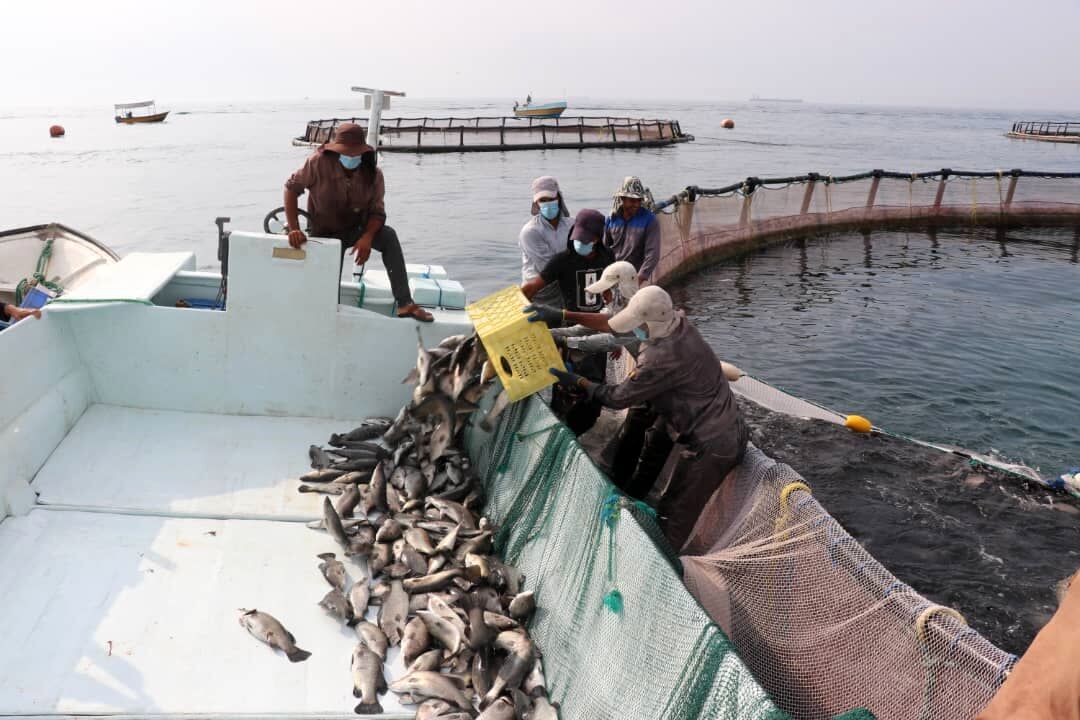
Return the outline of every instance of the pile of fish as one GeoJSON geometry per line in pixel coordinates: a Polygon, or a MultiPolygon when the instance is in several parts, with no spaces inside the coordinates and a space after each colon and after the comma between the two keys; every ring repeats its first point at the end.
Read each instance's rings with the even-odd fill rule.
{"type": "MultiPolygon", "coordinates": [[[[372,417],[350,432],[330,436],[327,447],[308,448],[313,470],[300,478],[299,492],[324,493],[323,518],[308,525],[327,532],[340,547],[340,553],[321,553],[318,568],[331,588],[319,603],[332,620],[352,626],[358,639],[350,661],[356,714],[382,713],[379,695],[389,689],[405,704],[417,704],[416,717],[421,720],[558,720],[557,707],[548,701],[541,658],[524,625],[536,610],[533,594],[523,590],[523,575],[493,555],[494,524],[477,513],[482,503],[481,486],[460,446],[462,430],[495,376],[477,335],[448,337],[436,348],[419,347],[417,366],[403,382],[416,383],[412,399],[394,419],[372,417]],[[398,647],[406,672],[388,684],[383,671],[389,648],[398,647]]],[[[293,663],[309,657],[277,619],[252,609],[241,616],[241,622],[255,637],[285,652],[293,663]]],[[[480,423],[487,430],[509,402],[503,391],[480,423]]]]}

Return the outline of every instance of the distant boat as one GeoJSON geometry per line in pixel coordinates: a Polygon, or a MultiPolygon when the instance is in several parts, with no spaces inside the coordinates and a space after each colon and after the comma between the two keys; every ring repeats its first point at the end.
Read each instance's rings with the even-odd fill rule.
{"type": "Polygon", "coordinates": [[[800,98],[769,98],[755,95],[750,98],[750,102],[763,102],[786,103],[800,103],[805,102],[800,98]]]}
{"type": "Polygon", "coordinates": [[[155,123],[164,121],[169,112],[156,112],[155,100],[130,103],[114,104],[115,122],[119,124],[155,123]]]}
{"type": "Polygon", "coordinates": [[[536,118],[553,118],[558,117],[567,109],[567,103],[563,101],[541,104],[534,104],[530,95],[524,105],[519,105],[516,101],[514,107],[514,116],[523,118],[527,117],[536,118]]]}

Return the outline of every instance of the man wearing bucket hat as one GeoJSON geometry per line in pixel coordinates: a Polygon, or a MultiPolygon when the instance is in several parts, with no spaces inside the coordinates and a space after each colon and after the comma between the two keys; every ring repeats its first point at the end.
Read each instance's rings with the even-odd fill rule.
{"type": "MultiPolygon", "coordinates": [[[[569,215],[556,177],[542,176],[533,180],[531,187],[532,202],[531,217],[520,230],[518,241],[522,256],[522,283],[526,284],[538,277],[554,257],[568,248],[570,228],[569,215]]],[[[553,283],[547,283],[545,287],[537,293],[536,301],[562,307],[562,294],[559,287],[553,283]]]]}
{"type": "Polygon", "coordinates": [[[667,483],[657,507],[667,539],[677,552],[682,547],[692,530],[700,511],[729,472],[741,461],[747,442],[748,432],[718,357],[683,313],[674,309],[670,296],[659,286],[649,286],[638,291],[623,310],[610,318],[606,324],[615,332],[634,331],[645,338],[636,369],[623,382],[611,386],[594,382],[575,373],[551,369],[561,383],[578,387],[608,407],[619,410],[647,400],[678,436],[674,463],[669,464],[667,483]]]}
{"type": "Polygon", "coordinates": [[[654,213],[642,204],[647,199],[651,205],[651,195],[638,177],[628,176],[614,196],[613,210],[606,222],[604,242],[613,252],[618,260],[629,261],[638,271],[639,280],[642,284],[653,281],[660,256],[661,233],[658,221],[654,213]]]}
{"type": "Polygon", "coordinates": [[[313,236],[338,238],[342,244],[342,265],[346,251],[353,253],[357,266],[366,263],[373,249],[380,252],[389,278],[399,317],[408,317],[424,322],[431,322],[434,316],[413,302],[400,242],[394,229],[385,224],[386,214],[384,203],[385,185],[382,170],[376,167],[377,154],[367,142],[364,128],[354,123],[343,123],[337,127],[332,141],[318,148],[285,183],[284,202],[289,229],[288,240],[293,247],[299,247],[307,241],[305,233],[299,229],[298,197],[309,190],[307,209],[310,219],[309,231],[313,236]]]}
{"type": "MultiPolygon", "coordinates": [[[[611,252],[601,244],[604,227],[604,215],[597,210],[585,209],[578,212],[569,234],[568,248],[553,257],[539,275],[521,286],[523,294],[530,300],[551,283],[557,283],[561,291],[563,306],[569,312],[596,312],[602,308],[603,302],[599,293],[589,293],[588,288],[595,284],[604,270],[613,260],[611,252]]],[[[553,393],[551,408],[577,436],[593,427],[602,410],[600,404],[586,396],[580,389],[557,386],[553,393]]],[[[606,369],[606,355],[564,350],[564,359],[571,363],[577,373],[594,381],[603,382],[606,369]]]]}

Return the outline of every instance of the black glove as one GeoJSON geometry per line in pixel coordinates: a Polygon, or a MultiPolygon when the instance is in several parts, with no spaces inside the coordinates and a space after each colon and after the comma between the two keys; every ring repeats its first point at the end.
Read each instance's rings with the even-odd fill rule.
{"type": "Polygon", "coordinates": [[[584,391],[591,400],[598,385],[592,381],[584,377],[573,372],[564,371],[556,368],[550,368],[551,374],[557,377],[560,384],[569,387],[574,387],[579,388],[584,391]]]}
{"type": "Polygon", "coordinates": [[[565,310],[541,304],[530,304],[523,309],[523,313],[528,314],[528,320],[531,322],[541,321],[550,326],[559,326],[565,321],[565,310]]]}

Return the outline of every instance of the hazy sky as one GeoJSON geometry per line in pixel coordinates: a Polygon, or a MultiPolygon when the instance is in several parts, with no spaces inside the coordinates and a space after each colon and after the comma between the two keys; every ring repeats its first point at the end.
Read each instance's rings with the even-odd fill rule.
{"type": "Polygon", "coordinates": [[[3,4],[3,41],[0,45],[0,97],[5,105],[70,105],[155,97],[161,101],[271,99],[342,96],[351,84],[405,89],[411,97],[520,97],[530,90],[538,97],[745,100],[754,94],[843,103],[914,104],[1012,109],[1080,109],[1078,86],[1080,5],[1077,1],[913,0],[885,3],[873,0],[683,0],[676,2],[613,2],[606,0],[489,1],[351,0],[292,2],[241,0],[44,0],[37,2],[6,0],[3,4]]]}

